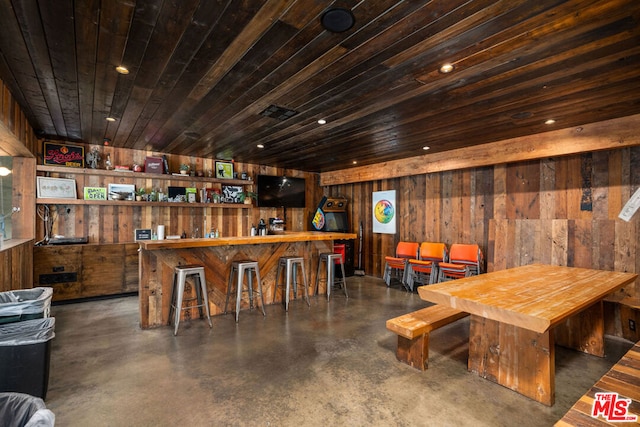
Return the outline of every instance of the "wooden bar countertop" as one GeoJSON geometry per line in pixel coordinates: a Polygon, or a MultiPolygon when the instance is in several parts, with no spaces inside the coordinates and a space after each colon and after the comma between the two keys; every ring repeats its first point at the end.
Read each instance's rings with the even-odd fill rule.
{"type": "Polygon", "coordinates": [[[176,239],[154,240],[147,240],[138,242],[141,248],[147,250],[179,249],[203,247],[266,244],[285,242],[299,242],[329,240],[347,240],[356,239],[357,235],[353,233],[321,232],[286,232],[283,234],[272,234],[264,236],[243,236],[212,238],[198,238],[176,239]]]}

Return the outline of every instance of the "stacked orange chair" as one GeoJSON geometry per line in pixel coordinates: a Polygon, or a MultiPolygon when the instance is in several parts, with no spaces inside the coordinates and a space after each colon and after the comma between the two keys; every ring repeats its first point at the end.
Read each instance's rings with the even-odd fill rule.
{"type": "Polygon", "coordinates": [[[482,273],[483,256],[478,244],[452,244],[450,249],[449,258],[449,262],[440,263],[438,267],[438,282],[444,281],[477,275],[482,273]]]}
{"type": "Polygon", "coordinates": [[[442,243],[423,242],[419,247],[419,259],[410,259],[407,271],[407,284],[409,289],[413,292],[415,283],[419,283],[423,285],[432,284],[436,282],[438,278],[438,268],[439,264],[448,261],[448,253],[446,245],[442,243]]]}
{"type": "Polygon", "coordinates": [[[407,266],[409,259],[413,259],[418,258],[419,243],[415,242],[408,242],[402,241],[397,244],[395,256],[385,256],[385,266],[383,278],[387,286],[390,286],[392,271],[397,275],[402,271],[402,276],[401,283],[406,287],[407,266]]]}

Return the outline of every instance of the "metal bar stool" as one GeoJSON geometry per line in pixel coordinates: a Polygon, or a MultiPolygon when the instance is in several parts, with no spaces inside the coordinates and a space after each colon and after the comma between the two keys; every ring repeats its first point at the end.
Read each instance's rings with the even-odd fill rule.
{"type": "Polygon", "coordinates": [[[322,262],[326,263],[327,299],[330,300],[331,291],[332,287],[340,284],[344,291],[346,297],[348,298],[348,294],[346,286],[346,278],[342,254],[340,253],[321,253],[319,256],[318,267],[316,277],[315,290],[315,294],[317,294],[319,289],[319,281],[322,262]],[[340,264],[342,276],[342,278],[338,280],[334,280],[334,267],[336,263],[340,264]]]}
{"type": "Polygon", "coordinates": [[[285,289],[285,311],[288,311],[288,307],[290,296],[291,285],[293,285],[294,300],[297,295],[297,271],[299,266],[303,277],[304,295],[308,306],[310,306],[308,291],[307,277],[305,272],[304,263],[304,257],[287,256],[279,258],[279,259],[276,276],[273,301],[275,302],[277,294],[277,290],[279,285],[281,272],[284,268],[286,279],[285,278],[286,287],[284,283],[283,286],[285,289]]]}
{"type": "Polygon", "coordinates": [[[236,283],[236,312],[235,316],[238,323],[239,319],[239,314],[243,290],[244,276],[246,272],[247,278],[247,291],[249,294],[249,303],[250,309],[254,309],[253,298],[253,277],[252,273],[255,274],[257,281],[257,293],[259,294],[263,316],[267,316],[264,307],[264,301],[258,262],[249,260],[244,260],[242,261],[233,261],[230,271],[224,313],[226,314],[230,296],[234,283],[236,283]],[[237,283],[233,279],[234,273],[237,273],[237,283]]]}
{"type": "Polygon", "coordinates": [[[174,335],[177,335],[181,315],[181,311],[195,308],[199,309],[200,318],[203,318],[203,307],[204,307],[210,328],[212,328],[212,324],[210,315],[206,283],[204,271],[204,267],[197,265],[181,265],[175,267],[172,290],[172,294],[169,317],[169,322],[174,316],[174,335]],[[195,288],[197,305],[194,306],[190,305],[183,307],[184,302],[192,301],[193,299],[184,300],[184,295],[186,280],[189,275],[194,275],[195,288]]]}

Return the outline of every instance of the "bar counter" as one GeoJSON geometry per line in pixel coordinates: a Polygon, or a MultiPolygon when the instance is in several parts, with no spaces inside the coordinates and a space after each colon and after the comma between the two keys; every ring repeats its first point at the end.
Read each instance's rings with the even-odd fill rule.
{"type": "MultiPolygon", "coordinates": [[[[274,290],[277,264],[280,256],[304,256],[310,296],[313,294],[319,253],[333,251],[333,240],[354,240],[358,235],[351,233],[298,232],[285,232],[287,233],[262,236],[249,236],[191,239],[139,241],[139,283],[140,325],[143,329],[167,325],[171,295],[174,269],[177,265],[197,264],[204,266],[211,315],[222,314],[224,310],[231,261],[250,259],[258,261],[261,275],[265,304],[274,303],[274,290]]],[[[183,318],[198,317],[197,309],[183,311],[183,318]]],[[[326,293],[326,283],[320,283],[319,294],[326,293]]],[[[248,301],[243,300],[241,309],[248,308],[248,301]]],[[[279,304],[282,296],[280,292],[275,301],[279,304]]],[[[299,288],[298,299],[303,295],[299,288]]]]}

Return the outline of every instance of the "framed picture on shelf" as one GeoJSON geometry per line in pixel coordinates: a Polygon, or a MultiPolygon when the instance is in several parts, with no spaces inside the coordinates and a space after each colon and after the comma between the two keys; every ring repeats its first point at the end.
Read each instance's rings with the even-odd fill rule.
{"type": "Polygon", "coordinates": [[[77,199],[76,187],[76,183],[74,179],[56,178],[37,176],[37,197],[42,198],[77,199]]]}
{"type": "Polygon", "coordinates": [[[222,188],[222,201],[225,203],[240,203],[240,194],[243,190],[243,186],[223,185],[222,188]]]}
{"type": "Polygon", "coordinates": [[[135,185],[129,184],[108,184],[108,200],[135,200],[135,185]]]}
{"type": "Polygon", "coordinates": [[[145,159],[145,173],[161,174],[165,173],[164,172],[164,159],[161,157],[157,157],[147,156],[145,159]]]}
{"type": "Polygon", "coordinates": [[[215,161],[215,177],[221,179],[233,179],[233,162],[229,162],[215,161]]]}
{"type": "Polygon", "coordinates": [[[84,200],[107,200],[107,188],[103,187],[84,187],[84,200]]]}

